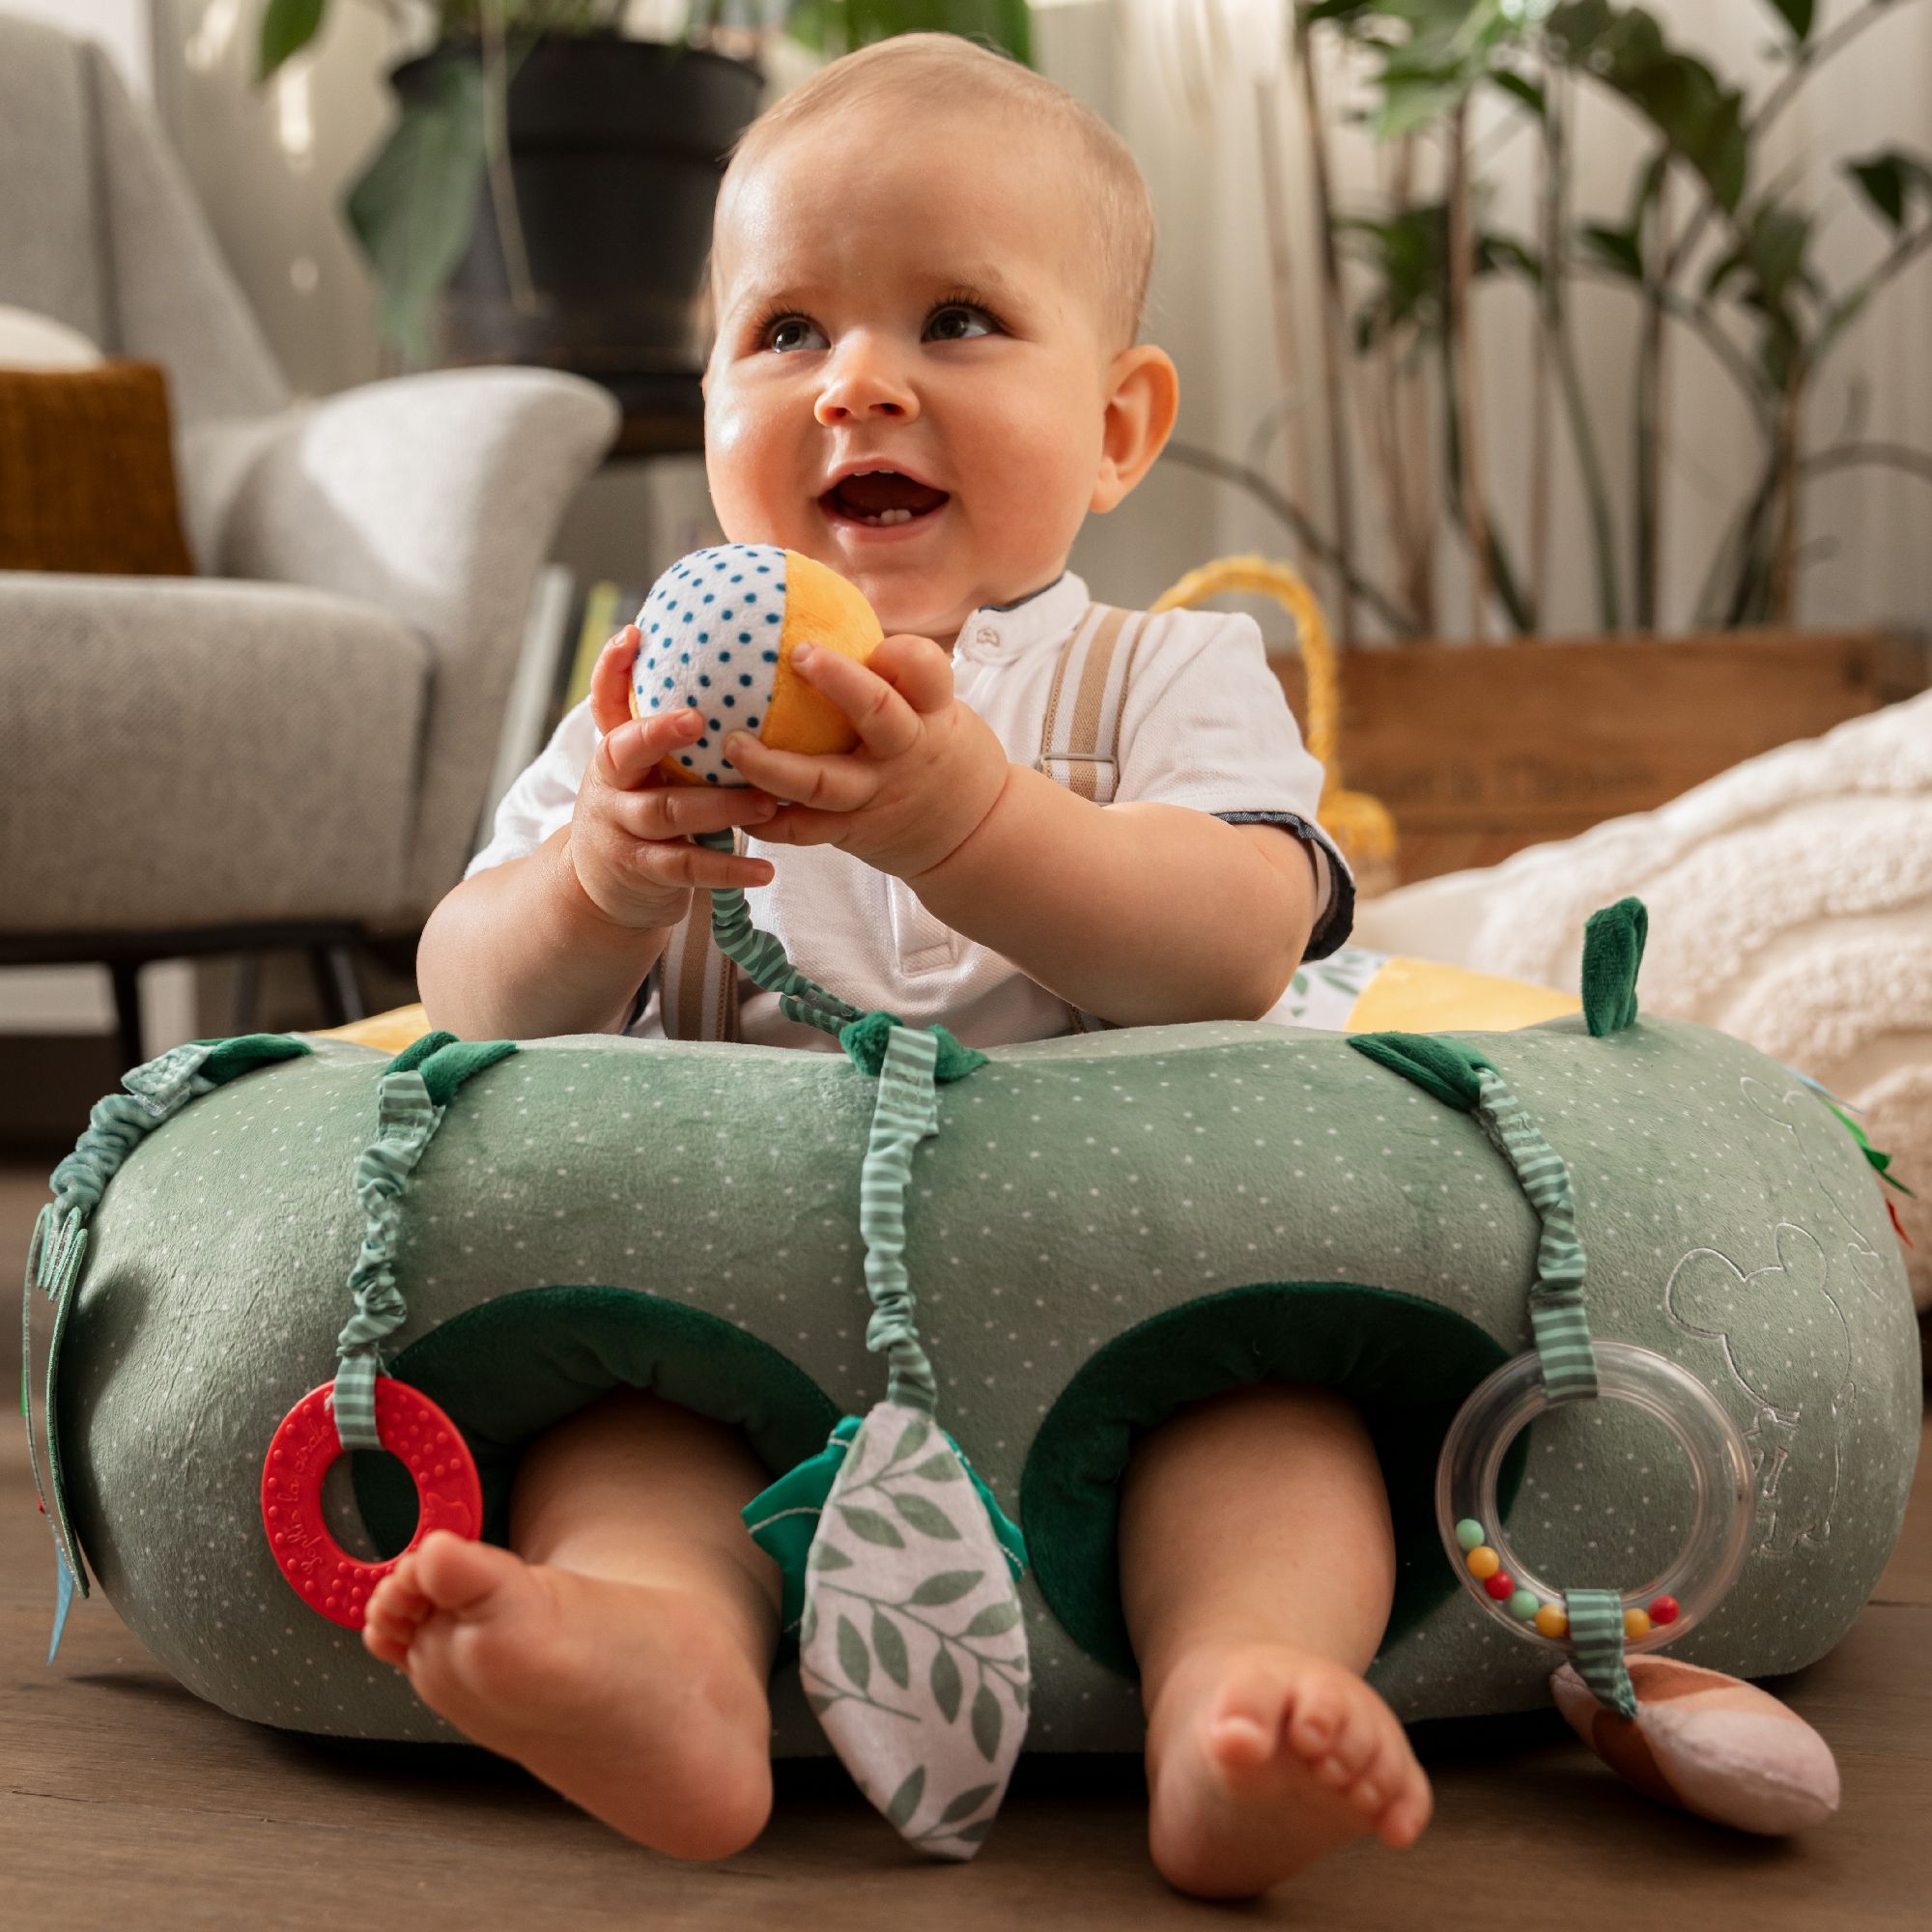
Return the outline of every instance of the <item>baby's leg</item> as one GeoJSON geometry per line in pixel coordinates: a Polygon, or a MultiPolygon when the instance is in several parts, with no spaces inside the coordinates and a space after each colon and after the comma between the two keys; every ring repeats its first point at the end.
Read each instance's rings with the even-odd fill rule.
{"type": "Polygon", "coordinates": [[[682,1859],[721,1858],[742,1849],[760,1833],[771,1809],[770,1720],[765,1688],[779,1628],[780,1574],[745,1532],[738,1511],[770,1478],[738,1432],[628,1387],[613,1391],[538,1438],[524,1455],[512,1495],[509,1549],[435,1532],[372,1595],[364,1638],[372,1654],[407,1671],[420,1697],[474,1740],[519,1761],[559,1792],[628,1836],[682,1859]]]}
{"type": "Polygon", "coordinates": [[[1186,1408],[1137,1444],[1122,1485],[1120,1546],[1122,1603],[1144,1687],[1152,1858],[1170,1884],[1202,1896],[1249,1896],[1371,1829],[1394,1846],[1412,1842],[1430,1816],[1430,1788],[1393,1714],[1361,1679],[1387,1624],[1395,1566],[1387,1499],[1361,1416],[1342,1398],[1320,1388],[1261,1385],[1186,1408]]]}

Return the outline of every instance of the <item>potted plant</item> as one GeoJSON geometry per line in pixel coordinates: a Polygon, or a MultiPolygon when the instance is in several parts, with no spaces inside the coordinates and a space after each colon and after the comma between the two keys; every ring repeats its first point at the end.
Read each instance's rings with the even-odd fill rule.
{"type": "MultiPolygon", "coordinates": [[[[1696,652],[1664,642],[1352,654],[1345,662],[1352,781],[1385,798],[1405,831],[1404,875],[1476,862],[1665,798],[1750,753],[1902,695],[1923,681],[1922,656],[1874,637],[1795,637],[1805,489],[1825,475],[1866,464],[1932,483],[1932,454],[1856,433],[1820,444],[1808,433],[1820,371],[1841,351],[1847,330],[1932,243],[1932,159],[1881,137],[1838,159],[1839,202],[1862,207],[1872,242],[1859,270],[1834,276],[1823,261],[1817,198],[1765,162],[1766,137],[1825,67],[1915,0],[1856,0],[1823,26],[1813,0],[1758,0],[1775,40],[1772,77],[1748,91],[1677,44],[1658,14],[1612,0],[1285,0],[1276,21],[1306,107],[1304,168],[1318,206],[1314,261],[1330,436],[1290,468],[1325,470],[1326,515],[1245,464],[1202,450],[1181,455],[1262,497],[1291,528],[1350,638],[1543,638],[1551,571],[1552,445],[1569,440],[1588,508],[1588,573],[1602,633],[1659,633],[1662,553],[1671,530],[1662,456],[1668,360],[1691,344],[1744,402],[1758,446],[1684,629],[1709,642],[1696,652]],[[1605,99],[1641,138],[1619,217],[1579,221],[1573,208],[1577,101],[1586,90],[1605,99]],[[1630,410],[1616,421],[1578,363],[1573,298],[1585,285],[1622,292],[1637,313],[1630,410]],[[1536,327],[1521,384],[1486,395],[1478,382],[1476,287],[1516,277],[1534,297],[1536,327]],[[1350,205],[1332,186],[1336,83],[1381,140],[1383,193],[1350,205]],[[1499,505],[1484,458],[1506,422],[1529,439],[1527,503],[1499,505]],[[1531,171],[1535,219],[1513,233],[1489,216],[1502,156],[1531,171]],[[1450,543],[1463,550],[1471,601],[1451,613],[1439,606],[1437,569],[1450,543]],[[1355,525],[1371,504],[1392,563],[1371,569],[1355,525]],[[1628,492],[1615,499],[1605,451],[1612,437],[1629,437],[1628,492]],[[1477,102],[1502,105],[1478,144],[1472,127],[1477,102]]],[[[1264,186],[1278,287],[1291,244],[1280,192],[1264,186]]]]}
{"type": "MultiPolygon", "coordinates": [[[[724,158],[758,108],[764,81],[758,55],[777,31],[827,54],[913,28],[940,28],[982,37],[1029,58],[1026,0],[796,0],[771,27],[738,25],[727,0],[694,0],[682,35],[671,42],[631,38],[621,30],[630,0],[432,0],[430,44],[392,70],[399,119],[348,195],[346,213],[379,285],[381,333],[410,360],[531,360],[617,380],[688,370],[696,359],[696,301],[724,158]],[[431,343],[440,306],[441,341],[431,343]]],[[[265,0],[260,18],[259,78],[308,45],[325,22],[331,0],[265,0]]],[[[403,25],[397,0],[364,0],[382,7],[403,25]]]]}

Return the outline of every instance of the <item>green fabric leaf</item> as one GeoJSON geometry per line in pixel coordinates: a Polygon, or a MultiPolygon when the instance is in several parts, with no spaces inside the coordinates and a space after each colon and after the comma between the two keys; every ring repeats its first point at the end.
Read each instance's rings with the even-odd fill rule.
{"type": "Polygon", "coordinates": [[[961,1634],[966,1638],[999,1634],[1014,1628],[1021,1620],[1022,1611],[1016,1601],[1009,1599],[1006,1602],[986,1606],[977,1613],[961,1634]]]}
{"type": "Polygon", "coordinates": [[[922,1533],[938,1540],[960,1541],[960,1532],[948,1516],[930,1500],[919,1495],[892,1492],[891,1499],[905,1520],[922,1533]]]}
{"type": "Polygon", "coordinates": [[[929,1671],[929,1685],[935,1703],[950,1725],[957,1716],[962,1692],[961,1677],[949,1646],[943,1641],[935,1653],[929,1671]]]}
{"type": "Polygon", "coordinates": [[[872,1649],[881,1666],[895,1685],[903,1690],[909,1688],[909,1657],[904,1637],[891,1618],[882,1609],[874,1608],[871,1628],[872,1649]]]}
{"type": "Polygon", "coordinates": [[[288,59],[311,42],[321,24],[326,0],[268,0],[262,14],[258,43],[257,81],[266,81],[288,59]]]}
{"type": "Polygon", "coordinates": [[[940,1825],[951,1824],[968,1817],[990,1798],[998,1787],[993,1783],[985,1783],[964,1790],[949,1804],[936,1822],[940,1825]]]}
{"type": "Polygon", "coordinates": [[[384,1070],[390,1072],[415,1069],[445,1046],[457,1043],[459,1036],[446,1031],[434,1031],[419,1037],[395,1056],[384,1070]]]}
{"type": "Polygon", "coordinates": [[[863,1540],[875,1545],[895,1548],[904,1548],[903,1539],[892,1523],[879,1513],[854,1505],[841,1503],[838,1506],[839,1516],[850,1529],[863,1540]]]}
{"type": "Polygon", "coordinates": [[[961,1827],[951,1834],[955,1839],[971,1843],[982,1842],[993,1828],[997,1820],[989,1818],[961,1827]]]}
{"type": "Polygon", "coordinates": [[[989,1687],[982,1684],[975,1694],[971,1712],[971,1727],[975,1743],[981,1754],[990,1762],[997,1756],[1003,1724],[1003,1715],[999,1701],[989,1687]]]}
{"type": "Polygon", "coordinates": [[[812,1544],[808,1560],[809,1567],[822,1572],[851,1567],[852,1559],[837,1547],[820,1538],[812,1544]]]}
{"type": "Polygon", "coordinates": [[[1486,1056],[1444,1036],[1386,1032],[1350,1037],[1350,1046],[1429,1092],[1444,1103],[1462,1112],[1472,1112],[1481,1097],[1477,1069],[1492,1066],[1486,1056]]]}
{"type": "Polygon", "coordinates": [[[433,1102],[440,1107],[447,1107],[464,1082],[517,1052],[516,1042],[508,1040],[483,1041],[457,1040],[438,1050],[421,1066],[421,1077],[433,1102]]]}
{"type": "Polygon", "coordinates": [[[847,1616],[841,1614],[838,1619],[837,1645],[839,1662],[848,1678],[862,1691],[868,1690],[871,1667],[871,1657],[863,1637],[847,1616]]]}
{"type": "Polygon", "coordinates": [[[960,1570],[937,1573],[926,1577],[919,1584],[907,1602],[910,1605],[930,1606],[941,1605],[957,1601],[970,1593],[980,1581],[985,1573],[980,1570],[960,1570]]]}
{"type": "Polygon", "coordinates": [[[915,1768],[895,1791],[885,1811],[886,1820],[896,1829],[903,1831],[917,1809],[923,1791],[926,1769],[922,1765],[915,1768]]]}
{"type": "Polygon", "coordinates": [[[1628,897],[1592,915],[1586,925],[1581,976],[1581,995],[1587,1027],[1592,1037],[1604,1037],[1632,1026],[1637,1015],[1636,982],[1647,939],[1648,912],[1641,899],[1628,897]]]}
{"type": "Polygon", "coordinates": [[[959,1479],[965,1473],[954,1457],[942,1451],[928,1458],[909,1472],[913,1476],[935,1482],[946,1482],[959,1479]]]}

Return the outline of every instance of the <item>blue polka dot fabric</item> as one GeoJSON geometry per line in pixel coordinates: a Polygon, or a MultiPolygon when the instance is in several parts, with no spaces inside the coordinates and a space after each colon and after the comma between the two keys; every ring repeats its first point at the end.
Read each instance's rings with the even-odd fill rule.
{"type": "Polygon", "coordinates": [[[646,718],[684,708],[699,711],[705,729],[677,754],[680,767],[708,783],[740,787],[747,782],[722,754],[724,737],[741,727],[756,733],[769,706],[778,663],[777,635],[782,621],[786,590],[785,551],[773,546],[728,545],[693,552],[659,579],[635,620],[643,639],[632,674],[638,713],[646,718]]]}

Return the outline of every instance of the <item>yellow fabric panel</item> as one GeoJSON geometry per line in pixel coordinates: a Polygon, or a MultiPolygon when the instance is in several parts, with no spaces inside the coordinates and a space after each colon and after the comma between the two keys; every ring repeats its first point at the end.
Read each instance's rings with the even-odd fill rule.
{"type": "Polygon", "coordinates": [[[856,738],[846,715],[794,672],[789,659],[794,645],[808,640],[834,648],[864,664],[884,637],[881,626],[867,598],[846,579],[811,558],[786,551],[786,602],[772,698],[758,734],[760,741],[780,749],[811,754],[848,752],[856,738]]]}
{"type": "Polygon", "coordinates": [[[1348,1032],[1511,1031],[1581,1010],[1578,998],[1558,990],[1478,973],[1458,966],[1394,955],[1376,973],[1349,1016],[1348,1032]]]}
{"type": "Polygon", "coordinates": [[[391,1054],[398,1053],[431,1031],[423,1005],[416,1004],[396,1009],[337,1028],[321,1031],[317,1037],[338,1038],[391,1054]]]}

